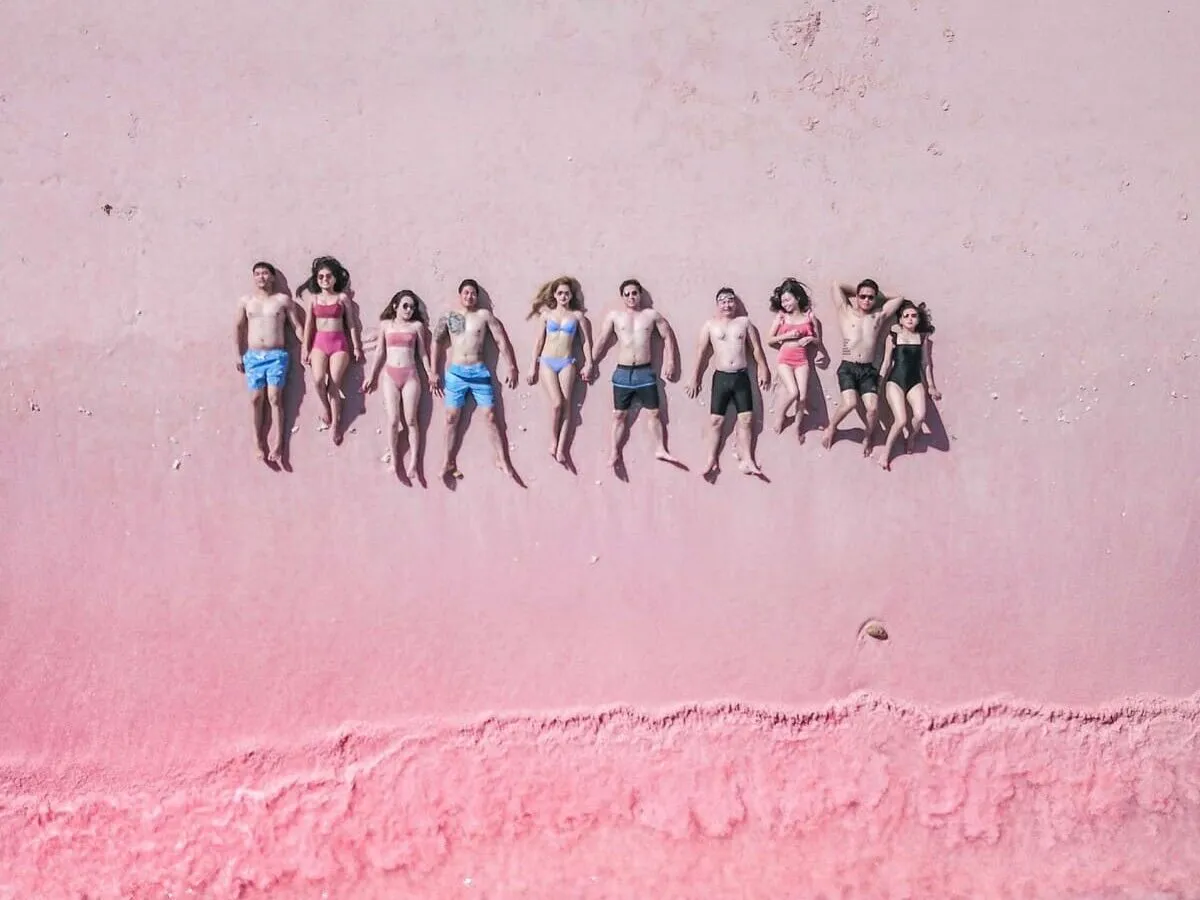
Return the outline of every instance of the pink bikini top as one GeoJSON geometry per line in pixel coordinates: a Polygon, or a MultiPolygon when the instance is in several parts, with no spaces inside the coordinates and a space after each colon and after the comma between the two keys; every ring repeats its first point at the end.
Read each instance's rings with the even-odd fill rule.
{"type": "Polygon", "coordinates": [[[312,304],[312,313],[315,318],[333,319],[342,317],[343,311],[341,301],[326,305],[319,304],[314,301],[312,304]]]}
{"type": "Polygon", "coordinates": [[[409,347],[413,345],[416,339],[416,332],[411,332],[391,331],[386,334],[385,339],[386,346],[391,347],[409,347]]]}
{"type": "Polygon", "coordinates": [[[811,315],[807,317],[803,323],[792,323],[787,321],[782,313],[780,316],[780,322],[777,332],[783,334],[798,334],[803,337],[806,336],[815,336],[815,328],[812,322],[811,315]]]}

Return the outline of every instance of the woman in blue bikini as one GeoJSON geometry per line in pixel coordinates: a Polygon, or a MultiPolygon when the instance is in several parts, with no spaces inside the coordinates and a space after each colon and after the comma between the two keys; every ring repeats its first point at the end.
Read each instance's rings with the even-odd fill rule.
{"type": "Polygon", "coordinates": [[[567,451],[572,421],[570,406],[577,373],[589,382],[595,375],[591,327],[584,311],[580,285],[574,278],[563,276],[546,283],[538,291],[527,319],[538,318],[541,327],[535,344],[533,365],[527,381],[531,386],[541,378],[551,409],[551,435],[550,454],[561,464],[568,465],[567,451]],[[583,356],[582,368],[577,363],[575,348],[577,337],[581,344],[583,356]]]}

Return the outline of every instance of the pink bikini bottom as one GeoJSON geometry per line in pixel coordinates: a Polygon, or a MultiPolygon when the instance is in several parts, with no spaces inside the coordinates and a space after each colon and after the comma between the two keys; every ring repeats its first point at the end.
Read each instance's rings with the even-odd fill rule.
{"type": "Polygon", "coordinates": [[[321,351],[329,357],[336,353],[349,351],[349,345],[345,332],[336,330],[324,331],[318,330],[315,334],[312,349],[321,351]]]}

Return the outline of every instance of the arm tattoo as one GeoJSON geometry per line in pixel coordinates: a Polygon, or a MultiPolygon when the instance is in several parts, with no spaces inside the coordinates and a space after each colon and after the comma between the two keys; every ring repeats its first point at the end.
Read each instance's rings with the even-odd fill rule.
{"type": "Polygon", "coordinates": [[[440,342],[447,336],[448,324],[447,315],[443,314],[437,321],[433,333],[434,342],[440,342]]]}

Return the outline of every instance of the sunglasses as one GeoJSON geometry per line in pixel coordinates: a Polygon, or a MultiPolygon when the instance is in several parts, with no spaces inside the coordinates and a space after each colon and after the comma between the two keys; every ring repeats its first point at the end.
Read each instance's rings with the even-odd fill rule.
{"type": "Polygon", "coordinates": [[[857,295],[859,299],[874,300],[876,296],[875,294],[865,293],[860,293],[857,295]]]}

